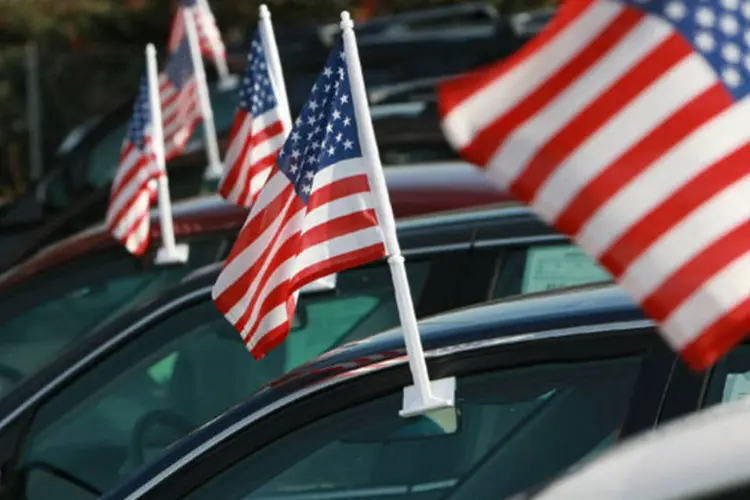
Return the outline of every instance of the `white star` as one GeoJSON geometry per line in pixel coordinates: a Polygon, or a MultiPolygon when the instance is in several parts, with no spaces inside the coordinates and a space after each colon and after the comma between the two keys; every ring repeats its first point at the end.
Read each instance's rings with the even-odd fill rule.
{"type": "Polygon", "coordinates": [[[299,132],[295,130],[291,134],[291,138],[293,142],[297,142],[300,140],[300,136],[299,132]]]}
{"type": "Polygon", "coordinates": [[[333,156],[335,153],[335,148],[334,146],[330,146],[328,149],[328,152],[329,156],[333,156]]]}
{"type": "Polygon", "coordinates": [[[669,18],[679,21],[685,17],[687,13],[687,9],[683,2],[677,0],[673,0],[667,4],[665,8],[665,12],[669,18]]]}
{"type": "Polygon", "coordinates": [[[330,133],[333,132],[333,125],[329,123],[329,124],[326,125],[326,132],[330,133]]]}
{"type": "Polygon", "coordinates": [[[739,29],[739,24],[737,20],[733,15],[726,14],[721,17],[720,22],[720,27],[721,31],[727,35],[734,35],[738,33],[739,29]]]}
{"type": "Polygon", "coordinates": [[[697,33],[695,38],[695,42],[699,49],[704,52],[709,52],[713,50],[715,46],[715,40],[711,33],[704,31],[697,33]]]}
{"type": "Polygon", "coordinates": [[[337,142],[341,142],[342,138],[343,140],[343,135],[342,133],[338,133],[335,138],[337,142]]]}
{"type": "Polygon", "coordinates": [[[324,70],[324,74],[326,77],[330,77],[331,76],[333,72],[330,67],[325,67],[324,70]]]}
{"type": "Polygon", "coordinates": [[[341,118],[341,114],[338,110],[334,109],[332,113],[332,118],[335,120],[337,120],[341,118]]]}
{"type": "Polygon", "coordinates": [[[750,1],[746,1],[742,3],[741,10],[742,14],[745,19],[750,19],[750,1]]]}
{"type": "Polygon", "coordinates": [[[326,84],[325,87],[325,92],[329,92],[331,87],[331,85],[330,84],[326,84]]]}
{"type": "Polygon", "coordinates": [[[318,106],[317,102],[313,100],[313,101],[310,102],[309,106],[312,111],[315,111],[318,107],[318,106]]]}
{"type": "Polygon", "coordinates": [[[292,174],[295,174],[298,170],[299,169],[298,165],[294,164],[292,164],[289,169],[292,174]]]}
{"type": "Polygon", "coordinates": [[[300,156],[300,151],[296,149],[294,149],[291,154],[291,158],[294,160],[297,160],[300,156]]]}
{"type": "Polygon", "coordinates": [[[349,117],[345,117],[343,121],[343,125],[345,126],[349,126],[351,121],[349,117]]]}
{"type": "Polygon", "coordinates": [[[735,44],[730,42],[724,44],[722,48],[722,57],[728,62],[734,64],[738,63],[741,59],[742,53],[738,46],[735,44]]]}
{"type": "Polygon", "coordinates": [[[308,117],[308,125],[314,125],[315,123],[315,117],[311,115],[311,116],[308,117]]]}
{"type": "Polygon", "coordinates": [[[750,54],[743,56],[743,64],[746,69],[746,70],[750,72],[750,54]]]}
{"type": "Polygon", "coordinates": [[[344,141],[344,149],[347,150],[352,149],[353,145],[353,142],[347,139],[348,140],[344,141]]]}
{"type": "Polygon", "coordinates": [[[339,56],[341,60],[345,60],[345,54],[342,50],[339,54],[339,56]]]}
{"type": "Polygon", "coordinates": [[[739,6],[739,0],[721,0],[721,4],[725,9],[730,10],[736,10],[739,6]]]}
{"type": "Polygon", "coordinates": [[[734,68],[729,67],[722,70],[722,78],[729,87],[735,88],[742,84],[742,77],[738,71],[734,68]]]}
{"type": "Polygon", "coordinates": [[[349,99],[348,95],[344,94],[340,97],[341,104],[345,104],[348,103],[349,99]]]}
{"type": "Polygon", "coordinates": [[[304,186],[303,184],[302,190],[305,194],[309,194],[311,191],[311,184],[305,184],[304,186]]]}

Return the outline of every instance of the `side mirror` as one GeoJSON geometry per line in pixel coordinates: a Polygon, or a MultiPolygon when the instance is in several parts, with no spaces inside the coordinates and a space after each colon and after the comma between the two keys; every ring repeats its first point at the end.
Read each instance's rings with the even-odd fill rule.
{"type": "Polygon", "coordinates": [[[450,407],[432,411],[427,414],[414,417],[400,419],[395,426],[391,421],[387,427],[376,429],[370,428],[357,435],[352,436],[343,441],[354,443],[387,443],[431,438],[455,434],[459,429],[460,420],[458,411],[456,407],[450,407]]]}

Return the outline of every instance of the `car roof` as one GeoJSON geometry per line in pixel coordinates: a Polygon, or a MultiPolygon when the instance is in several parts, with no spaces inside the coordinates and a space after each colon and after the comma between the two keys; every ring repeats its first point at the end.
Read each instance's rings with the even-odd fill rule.
{"type": "MultiPolygon", "coordinates": [[[[505,195],[490,184],[480,170],[464,162],[452,161],[389,167],[384,169],[391,199],[396,216],[410,215],[428,210],[425,199],[438,200],[448,208],[485,204],[508,199],[505,195]]],[[[111,237],[104,223],[99,223],[47,247],[0,276],[0,291],[5,289],[30,276],[65,262],[93,253],[119,248],[119,243],[111,237]]],[[[177,237],[185,237],[209,232],[238,231],[246,219],[247,209],[226,202],[217,194],[182,200],[173,204],[174,231],[177,237]]],[[[158,210],[152,209],[151,213],[153,242],[159,242],[161,238],[161,229],[158,223],[158,210]]]]}
{"type": "MultiPolygon", "coordinates": [[[[643,328],[652,324],[624,291],[615,284],[599,284],[544,292],[494,301],[440,314],[419,322],[419,330],[427,357],[544,338],[548,338],[551,333],[559,337],[588,331],[585,327],[611,324],[615,328],[643,328]]],[[[187,455],[215,443],[218,436],[226,436],[242,428],[257,415],[263,416],[319,389],[350,378],[368,373],[368,367],[383,368],[405,363],[404,341],[400,328],[395,328],[369,338],[353,342],[327,352],[270,383],[243,402],[230,409],[171,446],[162,458],[158,459],[145,468],[140,476],[135,476],[122,489],[134,491],[187,455]]]]}
{"type": "Polygon", "coordinates": [[[659,428],[631,438],[541,489],[532,500],[562,500],[572,498],[585,498],[595,491],[597,500],[628,500],[634,498],[646,500],[667,500],[683,498],[695,498],[699,495],[750,482],[750,425],[750,398],[744,398],[689,415],[665,424],[659,428]]]}

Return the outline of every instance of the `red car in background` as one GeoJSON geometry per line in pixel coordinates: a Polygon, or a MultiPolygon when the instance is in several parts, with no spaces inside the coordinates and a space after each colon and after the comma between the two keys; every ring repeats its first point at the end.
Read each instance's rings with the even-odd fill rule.
{"type": "MultiPolygon", "coordinates": [[[[67,346],[97,326],[110,321],[133,306],[151,299],[167,287],[178,282],[192,270],[226,257],[247,215],[248,210],[226,203],[217,194],[176,203],[173,210],[176,239],[191,246],[188,264],[163,266],[153,263],[161,238],[156,211],[152,212],[154,234],[150,250],[141,257],[133,257],[111,237],[102,223],[56,243],[0,276],[0,350],[7,354],[12,352],[13,366],[0,363],[0,396],[28,376],[44,366],[67,346]],[[44,349],[40,349],[34,338],[44,339],[44,349]]],[[[386,179],[396,218],[494,203],[505,200],[506,196],[490,185],[481,171],[466,164],[455,162],[385,168],[386,179]]]]}

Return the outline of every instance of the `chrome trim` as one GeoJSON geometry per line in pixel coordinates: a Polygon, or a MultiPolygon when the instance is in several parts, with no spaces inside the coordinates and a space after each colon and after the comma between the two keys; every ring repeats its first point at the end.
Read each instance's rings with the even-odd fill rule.
{"type": "Polygon", "coordinates": [[[78,371],[85,366],[135,331],[155,318],[180,306],[202,295],[211,293],[211,286],[207,286],[188,293],[178,298],[147,315],[123,330],[92,351],[58,375],[50,382],[19,405],[0,421],[0,433],[12,421],[34,404],[55,390],[78,371]]]}
{"type": "Polygon", "coordinates": [[[546,234],[522,237],[508,238],[484,239],[479,239],[475,241],[474,248],[483,248],[507,245],[521,244],[556,241],[563,242],[569,242],[570,240],[566,237],[560,234],[556,234],[546,234]]]}
{"type": "MultiPolygon", "coordinates": [[[[132,493],[125,497],[125,500],[133,500],[141,497],[151,489],[179,470],[197,457],[208,451],[232,435],[268,415],[298,400],[342,383],[392,367],[404,365],[408,362],[407,356],[403,355],[362,367],[353,369],[317,384],[309,386],[281,398],[230,426],[203,443],[165,469],[132,493]]],[[[581,335],[604,331],[609,332],[653,327],[654,322],[646,319],[629,321],[573,327],[501,337],[458,344],[425,352],[425,356],[430,359],[460,353],[538,340],[556,338],[575,335],[581,335]]],[[[200,427],[204,427],[215,419],[200,427]]]]}

